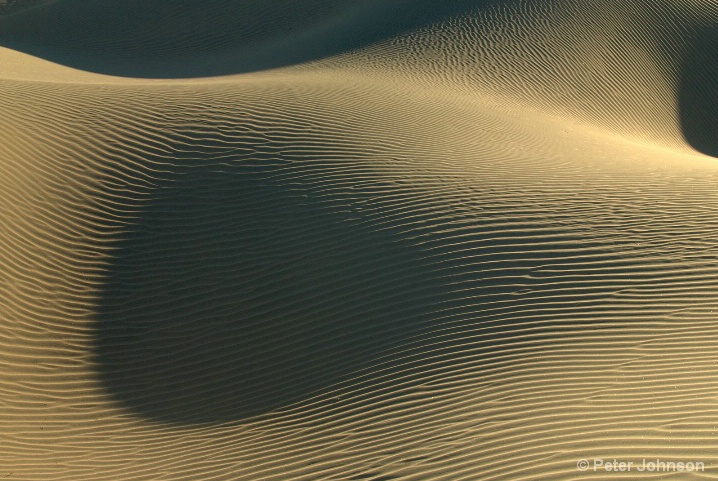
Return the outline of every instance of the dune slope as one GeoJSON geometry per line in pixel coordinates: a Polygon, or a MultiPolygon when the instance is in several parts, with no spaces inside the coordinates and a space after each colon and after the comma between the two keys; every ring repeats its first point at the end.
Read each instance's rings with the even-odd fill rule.
{"type": "Polygon", "coordinates": [[[716,54],[717,6],[712,1],[504,1],[417,5],[417,16],[401,15],[410,2],[310,2],[311,8],[284,11],[284,2],[180,2],[168,13],[164,2],[57,1],[0,17],[0,448],[0,478],[30,480],[350,479],[354,480],[585,479],[576,466],[580,459],[703,461],[705,472],[663,474],[667,479],[716,478],[718,244],[716,54]],[[163,19],[155,29],[130,21],[131,7],[163,19]],[[357,36],[370,23],[378,30],[357,36]]]}

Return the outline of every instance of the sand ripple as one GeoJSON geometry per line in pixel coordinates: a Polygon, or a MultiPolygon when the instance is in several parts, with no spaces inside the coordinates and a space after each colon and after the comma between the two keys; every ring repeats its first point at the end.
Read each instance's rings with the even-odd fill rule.
{"type": "MultiPolygon", "coordinates": [[[[246,3],[255,20],[239,31],[228,14],[232,2],[213,2],[187,33],[176,29],[192,6],[176,4],[154,31],[138,19],[139,38],[122,32],[133,23],[120,17],[114,30],[94,31],[81,16],[61,44],[47,43],[70,27],[44,28],[55,15],[97,15],[127,8],[86,0],[62,0],[2,18],[0,39],[0,92],[0,478],[29,480],[256,480],[585,479],[575,464],[582,458],[656,459],[705,462],[704,478],[716,476],[718,257],[716,4],[710,1],[460,2],[451,8],[421,7],[416,19],[397,21],[407,1],[380,8],[371,2],[312,1],[313,9],[281,12],[288,2],[246,3]],[[355,17],[358,29],[374,15],[393,28],[322,49],[355,17]],[[294,45],[277,70],[264,70],[255,53],[283,50],[294,45]],[[153,57],[171,75],[151,75],[153,57]]],[[[142,2],[146,14],[164,2],[142,2]]]]}

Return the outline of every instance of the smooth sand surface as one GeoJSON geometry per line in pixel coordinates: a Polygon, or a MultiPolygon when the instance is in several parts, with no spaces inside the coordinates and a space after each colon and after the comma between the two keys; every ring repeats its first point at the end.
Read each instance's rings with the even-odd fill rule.
{"type": "Polygon", "coordinates": [[[461,480],[718,479],[718,3],[712,0],[359,1],[140,1],[70,0],[26,2],[0,2],[0,301],[0,480],[461,480]],[[582,473],[578,459],[703,461],[705,472],[582,473]]]}

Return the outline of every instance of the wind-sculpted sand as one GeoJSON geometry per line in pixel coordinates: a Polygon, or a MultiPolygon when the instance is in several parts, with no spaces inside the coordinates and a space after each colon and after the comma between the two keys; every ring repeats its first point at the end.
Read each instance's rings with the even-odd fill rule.
{"type": "Polygon", "coordinates": [[[0,256],[0,480],[427,480],[718,479],[718,5],[711,0],[489,1],[217,1],[204,2],[67,0],[0,2],[0,256]],[[595,459],[641,462],[645,459],[704,463],[705,471],[615,473],[593,468],[595,459]]]}

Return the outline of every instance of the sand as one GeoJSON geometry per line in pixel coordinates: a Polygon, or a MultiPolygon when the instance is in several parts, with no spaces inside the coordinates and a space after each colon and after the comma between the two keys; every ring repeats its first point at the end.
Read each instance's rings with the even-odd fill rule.
{"type": "MultiPolygon", "coordinates": [[[[0,480],[556,480],[621,478],[594,465],[594,458],[642,463],[642,459],[705,463],[705,472],[660,472],[664,479],[718,479],[718,317],[718,5],[712,0],[510,0],[441,2],[312,0],[307,2],[210,0],[205,2],[65,0],[38,2],[17,0],[0,6],[0,412],[0,480]],[[582,458],[590,461],[588,474],[576,468],[582,458]]],[[[621,479],[649,478],[635,469],[621,479]]]]}

